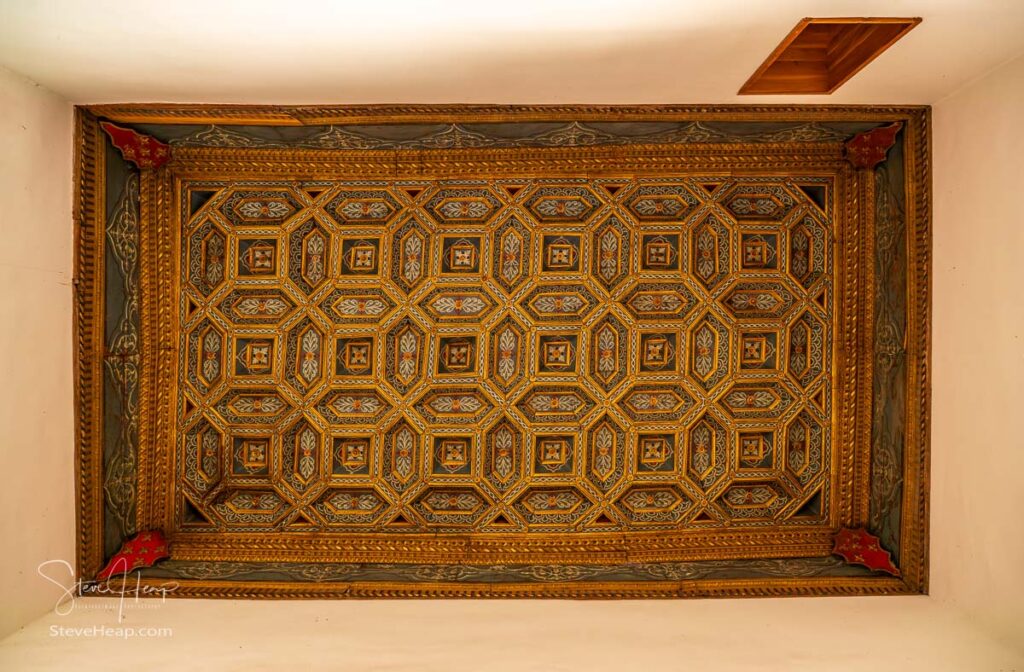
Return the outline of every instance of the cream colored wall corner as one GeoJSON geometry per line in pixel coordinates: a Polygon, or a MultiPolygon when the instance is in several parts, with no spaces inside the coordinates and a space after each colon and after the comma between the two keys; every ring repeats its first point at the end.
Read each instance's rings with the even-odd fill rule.
{"type": "Polygon", "coordinates": [[[72,396],[72,104],[15,73],[0,67],[0,318],[0,512],[0,638],[51,609],[62,591],[38,577],[36,567],[47,559],[74,561],[73,403],[72,396]]]}
{"type": "Polygon", "coordinates": [[[979,624],[1024,649],[1024,516],[1020,507],[1024,490],[1024,127],[1024,57],[1020,57],[936,103],[933,108],[934,260],[931,591],[934,597],[964,610],[979,624]]]}

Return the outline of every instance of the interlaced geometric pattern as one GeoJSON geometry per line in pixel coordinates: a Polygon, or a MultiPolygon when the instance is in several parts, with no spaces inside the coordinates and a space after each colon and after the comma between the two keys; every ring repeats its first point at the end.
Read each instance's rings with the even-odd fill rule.
{"type": "Polygon", "coordinates": [[[241,182],[189,185],[181,220],[177,479],[178,525],[192,531],[272,531],[299,527],[327,532],[582,532],[821,524],[829,515],[832,430],[834,205],[830,180],[777,177],[704,178],[693,176],[644,179],[559,179],[399,182],[241,182]]]}

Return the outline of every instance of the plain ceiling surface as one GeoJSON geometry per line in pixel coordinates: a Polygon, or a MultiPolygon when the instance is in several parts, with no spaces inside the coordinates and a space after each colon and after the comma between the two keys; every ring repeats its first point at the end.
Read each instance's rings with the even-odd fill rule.
{"type": "Polygon", "coordinates": [[[930,104],[1024,51],[1024,0],[519,0],[513,3],[484,0],[302,0],[295,2],[244,0],[177,0],[161,2],[133,0],[0,0],[0,63],[77,103],[141,101],[309,104],[322,103],[668,103],[777,102],[930,104]],[[735,92],[800,18],[807,16],[923,16],[925,21],[832,96],[737,96],[735,92]]]}

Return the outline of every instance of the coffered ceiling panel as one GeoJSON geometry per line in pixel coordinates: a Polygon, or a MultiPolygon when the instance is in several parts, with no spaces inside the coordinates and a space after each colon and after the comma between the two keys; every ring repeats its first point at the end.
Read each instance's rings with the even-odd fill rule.
{"type": "Polygon", "coordinates": [[[632,596],[921,592],[925,585],[925,439],[916,428],[926,412],[927,300],[927,114],[914,108],[234,108],[109,106],[79,109],[79,352],[82,574],[90,576],[137,533],[167,540],[170,558],[141,571],[149,583],[173,578],[194,595],[421,595],[632,596]]]}

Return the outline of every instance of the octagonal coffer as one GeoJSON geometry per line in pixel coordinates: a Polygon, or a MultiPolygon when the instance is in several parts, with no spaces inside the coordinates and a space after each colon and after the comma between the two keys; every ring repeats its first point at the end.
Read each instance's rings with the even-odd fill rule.
{"type": "Polygon", "coordinates": [[[477,324],[497,307],[497,302],[480,284],[475,285],[442,285],[435,288],[419,301],[419,307],[435,322],[441,324],[477,324]]]}
{"type": "Polygon", "coordinates": [[[323,379],[325,371],[326,336],[320,328],[306,317],[289,330],[286,337],[286,365],[284,375],[285,379],[300,395],[304,395],[323,379]]]}
{"type": "Polygon", "coordinates": [[[422,438],[413,426],[403,418],[384,431],[381,472],[384,480],[394,491],[401,493],[410,488],[420,478],[422,455],[422,438]]]}
{"type": "Polygon", "coordinates": [[[591,275],[596,282],[607,291],[611,292],[627,278],[630,270],[631,236],[629,229],[614,214],[609,216],[596,227],[592,236],[592,250],[591,275]]]}
{"type": "Polygon", "coordinates": [[[637,319],[642,321],[673,320],[680,320],[686,317],[692,310],[696,304],[696,299],[683,283],[640,283],[631,289],[621,301],[625,308],[637,319]]]}
{"type": "Polygon", "coordinates": [[[633,485],[616,500],[615,507],[631,522],[640,524],[649,523],[676,523],[680,521],[693,504],[680,487],[669,483],[663,484],[651,484],[633,485]]]}
{"type": "Polygon", "coordinates": [[[284,432],[281,441],[281,476],[284,483],[296,493],[301,495],[319,480],[323,474],[324,451],[322,434],[306,418],[302,418],[284,432]]]}
{"type": "Polygon", "coordinates": [[[372,425],[385,416],[392,407],[391,403],[374,387],[349,387],[348,388],[329,390],[319,400],[316,405],[317,412],[333,425],[372,425]]]}
{"type": "Polygon", "coordinates": [[[737,283],[723,295],[720,300],[723,307],[736,318],[777,318],[783,316],[795,302],[796,298],[785,283],[770,281],[752,281],[744,280],[737,283]]]}
{"type": "Polygon", "coordinates": [[[580,322],[597,306],[597,300],[593,293],[582,284],[544,284],[536,287],[519,301],[519,306],[538,322],[580,322]]]}
{"type": "Polygon", "coordinates": [[[425,210],[441,225],[460,224],[481,224],[487,221],[503,207],[503,202],[495,192],[486,186],[472,186],[453,185],[443,187],[436,192],[424,206],[425,210]]]}
{"type": "Polygon", "coordinates": [[[796,200],[780,185],[751,182],[742,182],[729,188],[718,199],[736,220],[748,221],[780,222],[786,219],[797,205],[796,200]]]}
{"type": "Polygon", "coordinates": [[[422,379],[426,371],[426,333],[411,317],[407,316],[399,320],[385,335],[385,369],[388,383],[400,394],[405,395],[422,379]]]}
{"type": "Polygon", "coordinates": [[[599,320],[591,329],[591,340],[589,358],[587,371],[591,379],[607,393],[624,380],[628,373],[629,331],[615,316],[610,313],[599,320]]]}
{"type": "Polygon", "coordinates": [[[552,423],[577,421],[584,417],[594,406],[595,402],[582,388],[572,385],[537,385],[530,388],[515,405],[530,422],[545,422],[552,423]]]}
{"type": "Polygon", "coordinates": [[[380,323],[391,314],[397,306],[396,302],[383,291],[375,287],[358,287],[345,286],[336,288],[325,297],[319,304],[320,311],[336,324],[367,323],[380,323]]]}
{"type": "Polygon", "coordinates": [[[826,436],[822,426],[804,409],[786,426],[784,442],[784,466],[787,473],[802,486],[806,485],[822,470],[826,447],[826,436]]]}
{"type": "Polygon", "coordinates": [[[783,384],[773,381],[764,382],[738,382],[730,386],[719,400],[719,404],[735,419],[774,418],[781,416],[794,403],[794,397],[783,384]]]}
{"type": "Polygon", "coordinates": [[[398,214],[402,206],[390,192],[382,186],[378,187],[366,186],[368,187],[342,188],[323,209],[341,226],[345,227],[386,224],[398,214]]]}
{"type": "Polygon", "coordinates": [[[288,263],[288,276],[300,289],[306,295],[313,293],[329,279],[331,266],[330,250],[331,244],[330,233],[314,218],[309,218],[288,235],[289,254],[288,263]]]}
{"type": "Polygon", "coordinates": [[[236,289],[230,292],[218,305],[219,310],[232,322],[243,325],[272,325],[281,323],[292,314],[296,306],[293,300],[280,290],[270,288],[264,289],[236,289]]]}
{"type": "Polygon", "coordinates": [[[188,241],[189,269],[188,274],[189,284],[203,296],[209,296],[223,283],[227,276],[226,267],[228,238],[226,232],[211,220],[206,220],[189,234],[188,241]]]}
{"type": "Polygon", "coordinates": [[[184,480],[202,496],[210,491],[221,479],[224,444],[224,438],[220,431],[205,418],[185,432],[184,480]]]}
{"type": "Polygon", "coordinates": [[[727,276],[731,269],[730,258],[732,246],[730,229],[720,219],[713,215],[708,215],[690,232],[692,256],[690,268],[693,276],[709,291],[715,289],[727,276]]]}
{"type": "Polygon", "coordinates": [[[807,311],[800,315],[794,323],[789,327],[787,348],[788,370],[793,376],[802,388],[806,389],[820,376],[824,368],[824,359],[828,347],[827,338],[827,330],[824,324],[814,313],[807,311]]]}
{"type": "Polygon", "coordinates": [[[429,525],[444,526],[471,526],[478,522],[487,510],[491,503],[484,495],[474,488],[468,487],[444,487],[440,486],[428,489],[415,499],[412,506],[429,525]]]}
{"type": "Polygon", "coordinates": [[[524,203],[525,207],[536,220],[542,223],[559,223],[584,222],[600,208],[601,202],[589,187],[581,185],[551,185],[539,187],[528,196],[524,203]]]}
{"type": "Polygon", "coordinates": [[[704,414],[688,429],[686,447],[686,473],[689,478],[706,492],[726,473],[728,458],[728,437],[726,429],[711,414],[704,414]]]}
{"type": "Polygon", "coordinates": [[[223,330],[208,319],[204,319],[188,333],[188,379],[202,394],[207,394],[225,378],[226,374],[227,341],[223,330]]]}
{"type": "Polygon", "coordinates": [[[779,484],[771,480],[763,481],[744,481],[738,480],[731,483],[716,500],[729,514],[733,519],[771,519],[782,509],[789,500],[789,496],[779,484]]]}
{"type": "Polygon", "coordinates": [[[431,247],[431,236],[426,226],[416,219],[412,218],[395,231],[391,238],[391,265],[390,276],[393,282],[405,293],[410,293],[425,282],[428,275],[431,247]]]}
{"type": "Polygon", "coordinates": [[[377,489],[366,487],[344,487],[342,488],[329,488],[313,503],[312,507],[328,526],[371,526],[380,521],[389,509],[389,502],[377,489]]]}
{"type": "Polygon", "coordinates": [[[483,473],[485,477],[494,488],[501,492],[507,491],[521,479],[524,468],[524,437],[521,429],[507,417],[502,417],[485,433],[483,473]]]}
{"type": "Polygon", "coordinates": [[[618,402],[619,409],[634,422],[655,421],[676,421],[683,417],[697,403],[681,386],[673,384],[639,384],[632,386],[618,402]]]}
{"type": "Polygon", "coordinates": [[[706,390],[710,390],[720,383],[729,374],[730,350],[731,337],[727,327],[712,314],[708,313],[699,319],[689,331],[689,356],[687,362],[687,371],[690,377],[706,390]]]}
{"type": "Polygon", "coordinates": [[[488,378],[501,391],[506,394],[526,376],[526,328],[511,316],[507,316],[496,324],[490,331],[489,340],[489,355],[487,364],[488,378]]]}
{"type": "Polygon", "coordinates": [[[627,437],[624,429],[611,416],[605,415],[598,419],[586,432],[586,441],[585,470],[587,479],[602,491],[608,491],[622,479],[625,471],[627,437]]]}
{"type": "Polygon", "coordinates": [[[495,407],[480,388],[472,386],[457,386],[432,389],[423,395],[414,405],[417,412],[429,423],[437,425],[470,425],[476,423],[495,407]]]}
{"type": "Polygon", "coordinates": [[[216,498],[212,506],[221,519],[230,524],[248,525],[266,527],[272,526],[283,514],[288,504],[275,490],[264,488],[239,488],[226,491],[216,498]]]}
{"type": "Polygon", "coordinates": [[[514,503],[514,508],[527,522],[530,526],[541,527],[555,526],[562,527],[575,524],[590,510],[592,504],[581,491],[572,486],[548,486],[528,488],[514,503]]]}
{"type": "Polygon", "coordinates": [[[532,236],[529,228],[513,215],[497,228],[492,235],[492,246],[493,252],[491,276],[507,294],[512,295],[528,278],[530,271],[532,236]]]}
{"type": "Polygon", "coordinates": [[[627,195],[623,199],[626,207],[638,221],[655,223],[668,222],[683,222],[694,209],[701,203],[684,185],[667,181],[652,181],[644,180],[627,195]]]}
{"type": "Polygon", "coordinates": [[[274,425],[293,409],[292,405],[276,388],[235,388],[225,393],[213,407],[229,424],[248,426],[261,425],[274,425]]]}
{"type": "Polygon", "coordinates": [[[220,212],[234,227],[255,226],[272,226],[281,224],[299,212],[304,207],[291,189],[233,189],[221,203],[220,212]]]}
{"type": "Polygon", "coordinates": [[[789,252],[787,269],[791,277],[806,289],[811,287],[821,277],[827,273],[830,237],[826,228],[814,217],[807,215],[797,221],[789,231],[789,252]]]}

